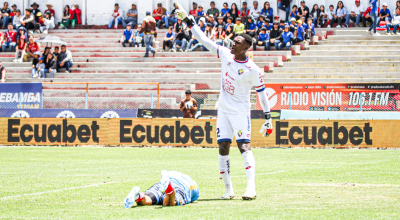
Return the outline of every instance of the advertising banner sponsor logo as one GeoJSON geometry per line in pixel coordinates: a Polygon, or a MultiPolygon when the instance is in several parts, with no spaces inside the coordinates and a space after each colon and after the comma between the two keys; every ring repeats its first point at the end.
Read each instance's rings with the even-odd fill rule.
{"type": "MultiPolygon", "coordinates": [[[[183,118],[183,112],[178,109],[138,109],[138,118],[183,118]]],[[[204,119],[217,118],[217,110],[198,110],[195,115],[196,119],[204,119]]],[[[251,110],[251,118],[253,119],[257,119],[264,118],[264,114],[262,110],[251,110]]],[[[280,110],[273,110],[275,111],[271,111],[271,117],[277,119],[281,118],[280,117],[280,110]]]]}
{"type": "MultiPolygon", "coordinates": [[[[291,83],[289,84],[266,84],[266,90],[269,98],[271,109],[276,110],[289,109],[289,105],[292,110],[328,111],[358,111],[362,108],[363,111],[400,111],[400,104],[399,83],[380,84],[351,84],[331,84],[317,83],[303,84],[291,83]]],[[[256,109],[261,110],[261,106],[258,104],[256,109]]]]}
{"type": "MultiPolygon", "coordinates": [[[[118,146],[122,145],[131,146],[201,146],[217,147],[216,119],[153,119],[103,118],[95,119],[65,118],[0,118],[0,130],[5,131],[0,134],[0,144],[9,145],[91,145],[118,146]]],[[[256,147],[292,147],[296,146],[305,147],[362,147],[395,148],[400,146],[399,138],[387,138],[400,136],[400,129],[398,129],[399,120],[273,120],[274,130],[273,134],[266,139],[257,132],[265,120],[259,119],[253,119],[251,129],[252,133],[251,146],[256,147]]],[[[236,146],[235,139],[231,145],[236,146]]]]}
{"type": "Polygon", "coordinates": [[[3,83],[0,87],[0,109],[42,109],[42,103],[43,99],[42,94],[42,83],[3,83]]]}
{"type": "Polygon", "coordinates": [[[25,118],[30,118],[28,117],[37,118],[137,118],[137,109],[115,109],[111,110],[107,109],[27,109],[23,110],[13,109],[4,109],[0,111],[0,117],[25,118]]]}

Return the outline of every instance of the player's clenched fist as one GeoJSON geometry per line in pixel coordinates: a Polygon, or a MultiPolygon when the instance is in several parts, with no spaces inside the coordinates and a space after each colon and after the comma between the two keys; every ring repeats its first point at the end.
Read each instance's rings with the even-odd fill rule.
{"type": "Polygon", "coordinates": [[[270,113],[266,113],[265,116],[266,121],[264,123],[261,128],[259,132],[261,133],[263,137],[267,137],[272,133],[273,129],[272,121],[271,116],[271,114],[270,113]]]}

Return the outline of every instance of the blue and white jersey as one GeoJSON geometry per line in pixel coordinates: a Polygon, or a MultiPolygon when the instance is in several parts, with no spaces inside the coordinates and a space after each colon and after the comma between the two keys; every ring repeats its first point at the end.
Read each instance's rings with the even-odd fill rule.
{"type": "Polygon", "coordinates": [[[170,181],[172,185],[175,189],[176,193],[179,193],[179,190],[183,190],[184,196],[185,197],[184,201],[177,201],[177,205],[181,205],[189,203],[196,201],[199,197],[200,194],[198,186],[196,182],[189,176],[180,172],[174,171],[168,171],[168,174],[170,178],[170,181]]]}

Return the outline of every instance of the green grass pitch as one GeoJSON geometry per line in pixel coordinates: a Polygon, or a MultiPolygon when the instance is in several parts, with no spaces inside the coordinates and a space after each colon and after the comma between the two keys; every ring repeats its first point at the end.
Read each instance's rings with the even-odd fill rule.
{"type": "MultiPolygon", "coordinates": [[[[0,147],[0,219],[400,219],[400,150],[352,150],[304,149],[253,149],[256,161],[256,171],[257,199],[252,201],[243,201],[238,197],[229,201],[215,200],[223,194],[223,182],[219,178],[219,171],[217,157],[218,149],[184,148],[135,148],[67,147],[0,147]],[[180,171],[189,175],[198,183],[201,193],[199,201],[188,205],[176,207],[150,206],[146,207],[134,207],[127,210],[123,208],[123,200],[134,185],[145,190],[160,179],[161,169],[180,171]]],[[[245,190],[246,180],[242,158],[237,148],[231,148],[231,175],[236,195],[241,196],[245,190]]]]}

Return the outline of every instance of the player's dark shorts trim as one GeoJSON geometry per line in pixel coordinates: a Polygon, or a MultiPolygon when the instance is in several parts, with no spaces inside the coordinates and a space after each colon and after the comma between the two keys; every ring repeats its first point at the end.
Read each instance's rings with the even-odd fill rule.
{"type": "Polygon", "coordinates": [[[162,205],[162,194],[159,190],[160,185],[160,181],[152,186],[147,190],[146,189],[145,195],[149,196],[152,200],[152,205],[162,205]]]}
{"type": "Polygon", "coordinates": [[[230,139],[221,139],[217,140],[218,143],[223,142],[228,142],[232,143],[232,140],[230,139]]]}

